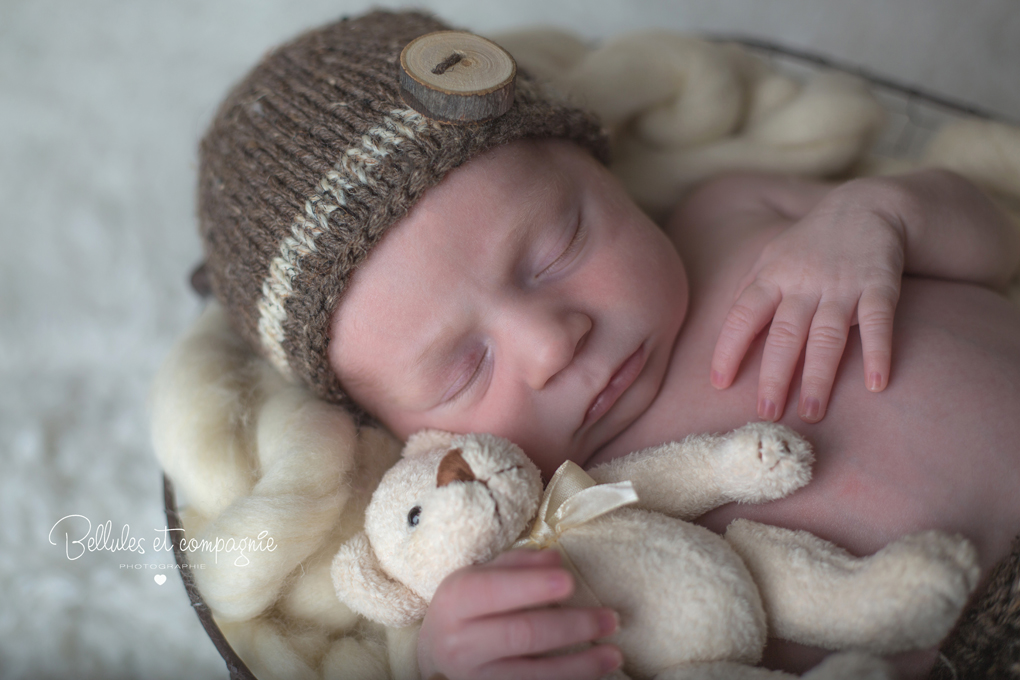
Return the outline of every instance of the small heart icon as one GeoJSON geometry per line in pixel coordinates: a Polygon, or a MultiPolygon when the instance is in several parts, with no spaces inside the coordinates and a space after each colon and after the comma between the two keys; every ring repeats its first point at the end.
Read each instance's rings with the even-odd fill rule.
{"type": "Polygon", "coordinates": [[[163,574],[156,574],[154,577],[154,581],[155,581],[157,585],[163,585],[165,582],[167,577],[163,574]]]}

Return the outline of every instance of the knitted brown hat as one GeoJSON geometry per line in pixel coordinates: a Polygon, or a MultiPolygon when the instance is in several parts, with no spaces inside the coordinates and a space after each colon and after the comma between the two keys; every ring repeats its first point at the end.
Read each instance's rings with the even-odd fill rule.
{"type": "Polygon", "coordinates": [[[575,140],[605,160],[606,141],[597,121],[586,112],[549,99],[527,75],[518,71],[514,102],[507,113],[488,121],[463,124],[437,122],[409,108],[400,97],[399,60],[402,48],[417,36],[450,28],[421,13],[374,12],[355,19],[346,19],[307,33],[267,55],[246,78],[229,93],[200,145],[198,208],[209,282],[237,331],[284,374],[302,381],[321,397],[353,407],[327,362],[328,325],[352,272],[392,224],[406,214],[427,189],[437,184],[450,170],[487,149],[524,137],[557,137],[575,140]]]}

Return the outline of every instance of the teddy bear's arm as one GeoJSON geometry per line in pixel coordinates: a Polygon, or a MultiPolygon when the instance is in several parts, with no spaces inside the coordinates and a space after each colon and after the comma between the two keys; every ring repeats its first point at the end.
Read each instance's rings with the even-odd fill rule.
{"type": "Polygon", "coordinates": [[[365,533],[359,532],[342,546],[334,558],[331,567],[331,575],[338,598],[353,610],[368,618],[388,626],[398,628],[410,625],[422,619],[427,608],[427,603],[405,585],[394,580],[382,569],[365,533]]]}
{"type": "Polygon", "coordinates": [[[611,460],[587,471],[599,483],[631,480],[640,499],[637,506],[683,519],[693,519],[727,502],[762,502],[784,497],[810,480],[811,449],[806,441],[790,429],[777,424],[760,422],[752,423],[724,435],[691,435],[684,440],[646,449],[611,460]]]}

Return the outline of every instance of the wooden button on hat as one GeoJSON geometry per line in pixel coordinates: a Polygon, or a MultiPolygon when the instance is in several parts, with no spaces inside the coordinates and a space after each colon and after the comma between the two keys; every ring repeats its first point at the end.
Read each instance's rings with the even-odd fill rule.
{"type": "Polygon", "coordinates": [[[401,95],[406,104],[429,118],[449,122],[469,122],[489,120],[505,113],[512,106],[517,68],[514,60],[508,52],[494,42],[468,32],[456,31],[438,31],[418,37],[405,46],[400,55],[400,77],[401,95]]]}

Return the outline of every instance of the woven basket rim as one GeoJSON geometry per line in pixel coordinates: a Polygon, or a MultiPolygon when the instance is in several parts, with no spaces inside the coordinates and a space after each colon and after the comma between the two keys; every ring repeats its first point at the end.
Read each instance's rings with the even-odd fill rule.
{"type": "MultiPolygon", "coordinates": [[[[190,565],[184,552],[181,548],[182,540],[174,540],[173,545],[174,555],[192,606],[204,629],[226,664],[231,680],[257,680],[257,678],[232,648],[214,619],[210,609],[204,600],[194,581],[190,565]]],[[[177,507],[173,484],[164,472],[163,477],[165,510],[169,529],[175,537],[184,538],[185,532],[177,507]]]]}

